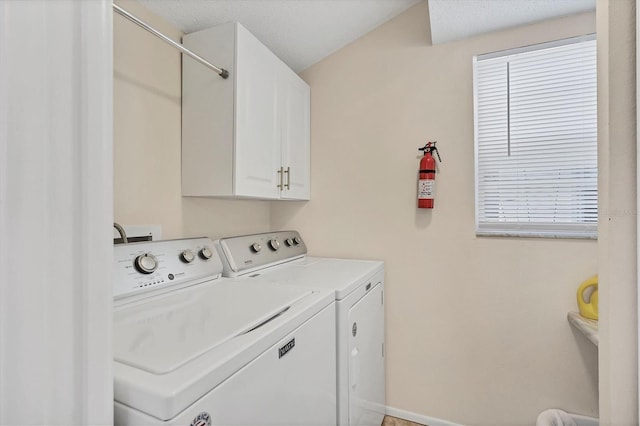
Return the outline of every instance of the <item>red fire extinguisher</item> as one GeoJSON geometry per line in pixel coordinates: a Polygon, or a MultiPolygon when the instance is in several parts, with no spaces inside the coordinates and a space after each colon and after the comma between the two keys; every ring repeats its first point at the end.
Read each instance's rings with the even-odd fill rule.
{"type": "Polygon", "coordinates": [[[441,160],[436,145],[436,141],[432,142],[429,142],[423,147],[418,150],[423,151],[424,155],[420,161],[420,165],[418,187],[418,207],[431,209],[434,207],[435,187],[436,163],[433,154],[435,152],[440,162],[441,160]]]}

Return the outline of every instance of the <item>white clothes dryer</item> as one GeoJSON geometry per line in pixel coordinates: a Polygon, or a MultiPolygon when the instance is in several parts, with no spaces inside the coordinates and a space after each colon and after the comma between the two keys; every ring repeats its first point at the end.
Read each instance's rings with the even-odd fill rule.
{"type": "Polygon", "coordinates": [[[223,263],[223,275],[229,277],[245,277],[269,284],[312,289],[328,289],[334,293],[336,310],[337,338],[336,344],[337,422],[339,426],[379,426],[382,422],[385,412],[384,309],[384,262],[378,261],[310,257],[306,255],[308,249],[297,231],[280,231],[220,239],[215,243],[223,263]]]}
{"type": "Polygon", "coordinates": [[[238,425],[336,425],[336,380],[330,372],[335,370],[335,314],[333,291],[276,285],[255,280],[221,278],[222,266],[209,238],[192,239],[126,244],[114,247],[114,373],[115,423],[121,425],[190,425],[195,426],[238,425]]]}

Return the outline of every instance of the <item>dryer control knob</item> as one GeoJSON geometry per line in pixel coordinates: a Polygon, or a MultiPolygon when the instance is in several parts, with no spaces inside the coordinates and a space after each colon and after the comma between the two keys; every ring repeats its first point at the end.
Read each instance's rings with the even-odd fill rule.
{"type": "Polygon", "coordinates": [[[286,245],[289,246],[293,246],[294,244],[294,240],[291,238],[287,238],[285,241],[286,245]]]}
{"type": "Polygon", "coordinates": [[[136,269],[140,272],[144,274],[150,274],[154,272],[157,268],[158,264],[156,257],[149,253],[145,253],[136,257],[134,261],[134,265],[136,269]]]}
{"type": "Polygon", "coordinates": [[[199,253],[200,257],[205,260],[208,260],[212,258],[213,256],[213,254],[211,250],[206,246],[199,251],[199,253]]]}
{"type": "Polygon", "coordinates": [[[190,263],[194,261],[195,260],[195,256],[192,250],[188,249],[181,252],[183,253],[180,254],[180,258],[183,262],[188,263],[190,263]]]}
{"type": "Polygon", "coordinates": [[[257,253],[261,251],[261,245],[259,243],[255,242],[250,246],[251,250],[255,253],[257,253]]]}
{"type": "Polygon", "coordinates": [[[280,242],[276,239],[272,239],[269,241],[269,245],[272,250],[277,251],[280,247],[280,242]]]}
{"type": "Polygon", "coordinates": [[[296,236],[293,240],[296,245],[298,245],[302,243],[302,241],[300,237],[296,236]]]}

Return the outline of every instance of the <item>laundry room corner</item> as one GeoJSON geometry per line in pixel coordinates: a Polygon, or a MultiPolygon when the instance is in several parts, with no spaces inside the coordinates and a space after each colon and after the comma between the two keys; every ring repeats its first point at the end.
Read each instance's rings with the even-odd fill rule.
{"type": "Polygon", "coordinates": [[[298,229],[307,239],[311,255],[385,260],[386,274],[387,405],[390,409],[463,424],[528,424],[543,410],[558,403],[570,411],[598,416],[598,349],[573,332],[565,317],[575,307],[575,286],[597,271],[597,244],[595,240],[500,237],[477,237],[474,228],[474,138],[472,59],[474,55],[595,32],[595,13],[591,12],[437,45],[431,44],[426,1],[415,6],[301,73],[312,89],[312,200],[307,203],[271,203],[271,229],[298,229]],[[416,189],[420,147],[435,139],[443,161],[437,164],[437,192],[434,210],[417,209],[416,189]]]}

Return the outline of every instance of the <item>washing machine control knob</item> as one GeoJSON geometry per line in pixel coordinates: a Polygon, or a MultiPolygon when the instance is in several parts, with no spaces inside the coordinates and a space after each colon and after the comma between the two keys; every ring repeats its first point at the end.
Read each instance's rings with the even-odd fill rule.
{"type": "Polygon", "coordinates": [[[158,262],[155,256],[149,253],[145,253],[136,257],[134,261],[134,265],[136,269],[140,272],[144,274],[150,274],[154,272],[157,268],[158,262]]]}
{"type": "Polygon", "coordinates": [[[299,245],[302,241],[300,237],[296,236],[293,240],[296,245],[299,245]]]}
{"type": "Polygon", "coordinates": [[[285,241],[286,245],[289,246],[293,246],[294,244],[294,240],[291,238],[287,238],[285,241]]]}
{"type": "Polygon", "coordinates": [[[280,247],[280,242],[276,239],[274,238],[269,241],[269,245],[272,250],[277,251],[280,247]]]}
{"type": "Polygon", "coordinates": [[[180,258],[183,262],[187,263],[191,263],[195,260],[195,256],[192,250],[190,249],[186,249],[180,254],[180,258]]]}
{"type": "Polygon", "coordinates": [[[262,248],[260,244],[256,242],[254,242],[250,247],[253,252],[256,253],[260,252],[262,248]]]}
{"type": "Polygon", "coordinates": [[[209,247],[205,246],[199,252],[200,257],[205,260],[208,260],[212,258],[213,256],[213,254],[209,247]]]}

